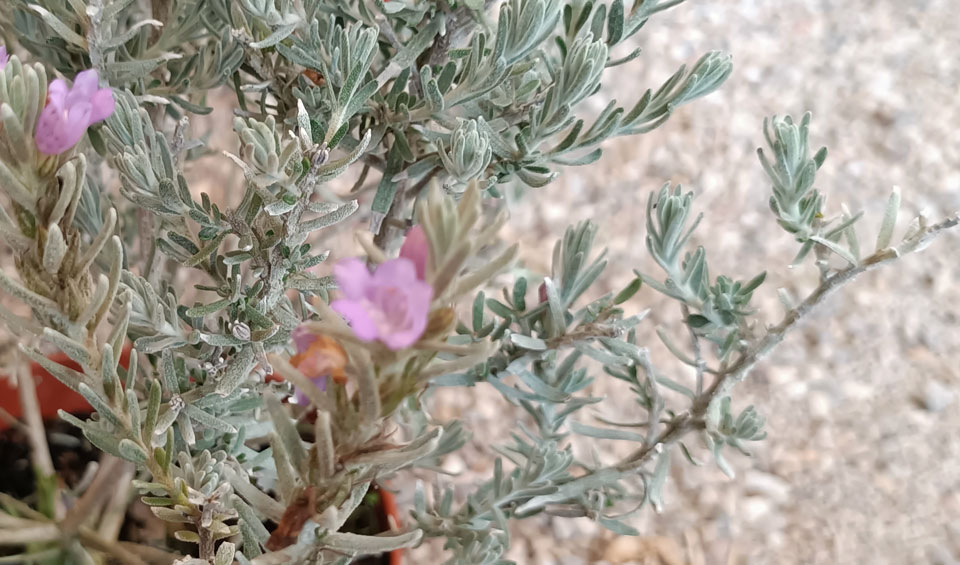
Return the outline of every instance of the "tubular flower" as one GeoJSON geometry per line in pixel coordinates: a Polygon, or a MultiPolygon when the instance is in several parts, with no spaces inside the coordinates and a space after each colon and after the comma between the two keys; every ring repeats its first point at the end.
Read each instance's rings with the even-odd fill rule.
{"type": "Polygon", "coordinates": [[[358,338],[367,342],[379,340],[392,350],[399,350],[412,346],[423,334],[426,328],[433,294],[433,287],[424,280],[429,252],[427,241],[421,229],[414,228],[401,249],[400,257],[381,263],[372,274],[363,260],[356,258],[342,260],[334,268],[335,278],[345,297],[331,303],[331,307],[346,318],[358,338]]]}
{"type": "Polygon", "coordinates": [[[77,144],[90,126],[109,117],[116,110],[112,91],[108,88],[100,89],[97,70],[87,70],[78,74],[71,89],[63,79],[52,80],[48,89],[47,103],[39,118],[36,133],[37,146],[41,153],[54,156],[65,152],[77,144]]]}

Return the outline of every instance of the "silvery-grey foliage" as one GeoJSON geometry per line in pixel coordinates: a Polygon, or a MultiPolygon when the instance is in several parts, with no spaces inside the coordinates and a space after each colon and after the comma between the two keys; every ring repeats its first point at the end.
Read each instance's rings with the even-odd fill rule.
{"type": "MultiPolygon", "coordinates": [[[[502,291],[491,282],[514,263],[518,249],[499,240],[498,231],[509,218],[503,187],[518,184],[545,189],[564,168],[595,162],[611,137],[643,134],[665,124],[678,108],[718,89],[732,72],[731,56],[711,51],[624,105],[614,99],[595,117],[585,118],[581,107],[617,69],[641,55],[637,49],[616,60],[610,52],[679,0],[444,0],[67,0],[13,0],[0,7],[1,36],[15,38],[17,52],[0,74],[0,239],[17,253],[16,273],[0,273],[0,289],[32,309],[31,319],[0,307],[0,319],[22,342],[21,350],[91,402],[96,414],[87,420],[63,413],[98,449],[137,466],[132,486],[158,518],[176,525],[175,538],[197,548],[178,563],[347,563],[356,556],[409,547],[428,537],[445,537],[450,563],[504,563],[510,520],[541,514],[590,518],[619,534],[636,534],[629,517],[665,503],[662,490],[677,451],[695,463],[705,453],[730,475],[729,446],[743,453],[764,437],[762,407],[737,407],[732,390],[823,299],[861,273],[923,248],[958,217],[931,224],[920,216],[904,236],[895,238],[900,194],[890,196],[873,253],[861,248],[856,215],[844,209],[830,217],[815,182],[827,151],[810,154],[810,118],[773,117],[763,128],[769,148],[759,158],[772,186],[773,219],[801,245],[793,265],[812,257],[821,283],[800,301],[784,296],[786,314],[776,326],[761,328],[750,304],[766,273],[710,274],[706,249],[689,245],[701,222],[693,192],[667,184],[649,196],[646,245],[659,272],[642,269],[625,289],[601,296],[588,292],[609,267],[595,240],[603,225],[589,221],[569,228],[554,248],[550,273],[517,275],[502,291]],[[395,253],[407,228],[419,224],[427,241],[433,300],[426,329],[415,347],[398,350],[360,341],[328,304],[335,284],[324,239],[343,222],[370,231],[357,237],[372,264],[395,253]],[[472,387],[490,384],[527,414],[508,444],[489,446],[498,453],[492,476],[463,499],[447,488],[419,486],[405,528],[375,537],[340,531],[373,484],[412,467],[436,471],[442,458],[483,432],[429,417],[429,391],[442,386],[472,387]],[[92,127],[78,148],[56,156],[38,154],[34,134],[50,80],[92,68],[113,91],[117,110],[103,123],[92,127]],[[244,173],[232,207],[190,188],[184,169],[204,143],[191,137],[190,117],[212,112],[211,89],[233,89],[235,147],[223,153],[244,173]],[[674,299],[682,317],[656,333],[689,374],[667,374],[657,366],[636,330],[646,317],[635,298],[643,285],[674,299]],[[328,337],[344,351],[346,384],[329,379],[323,392],[294,363],[291,333],[298,325],[328,337]],[[625,422],[604,416],[603,399],[589,394],[593,380],[617,378],[637,402],[636,418],[625,422]],[[573,435],[632,444],[631,454],[619,461],[578,458],[569,445],[573,435]],[[359,172],[348,197],[335,197],[329,185],[350,170],[359,172]],[[62,350],[80,366],[76,370],[47,360],[40,341],[62,350]],[[267,528],[305,516],[284,538],[267,528]],[[289,403],[296,387],[311,407],[289,403]],[[121,362],[127,341],[135,346],[125,367],[121,362]]],[[[173,551],[123,546],[76,525],[87,495],[66,515],[18,506],[17,516],[0,512],[1,544],[18,545],[22,532],[81,563],[109,557],[136,563],[173,561],[173,551]]],[[[55,484],[40,482],[47,496],[57,496],[55,484]]]]}

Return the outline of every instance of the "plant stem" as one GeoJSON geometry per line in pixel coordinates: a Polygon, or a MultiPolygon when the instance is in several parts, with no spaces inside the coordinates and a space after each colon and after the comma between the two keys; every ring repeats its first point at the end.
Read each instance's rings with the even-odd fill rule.
{"type": "MultiPolygon", "coordinates": [[[[31,461],[37,472],[49,476],[55,473],[45,435],[45,429],[40,409],[35,385],[28,364],[20,360],[17,369],[19,395],[31,450],[31,461]]],[[[21,356],[18,351],[17,358],[21,356]]]]}
{"type": "Polygon", "coordinates": [[[907,254],[923,249],[945,230],[955,227],[960,223],[960,216],[955,215],[934,225],[924,228],[914,236],[907,238],[899,248],[888,248],[879,250],[855,266],[850,266],[825,279],[804,301],[787,313],[781,322],[772,328],[731,365],[718,373],[717,377],[707,390],[695,399],[690,410],[679,415],[668,424],[655,444],[645,446],[635,451],[616,466],[617,470],[626,472],[640,468],[656,454],[662,451],[661,445],[669,445],[677,441],[689,431],[704,428],[704,419],[712,403],[726,396],[736,384],[744,380],[756,364],[770,353],[800,321],[823,303],[825,299],[860,275],[893,261],[907,254]]]}
{"type": "MultiPolygon", "coordinates": [[[[446,33],[437,39],[431,47],[421,57],[423,61],[432,65],[440,65],[446,63],[450,49],[460,45],[478,23],[474,11],[464,4],[452,11],[446,2],[441,2],[441,7],[449,14],[446,26],[446,33]]],[[[485,0],[483,8],[475,13],[485,14],[494,3],[494,0],[485,0]]]]}
{"type": "Polygon", "coordinates": [[[86,547],[107,553],[117,559],[121,563],[132,565],[148,565],[145,561],[136,554],[116,542],[104,539],[92,530],[86,527],[81,527],[78,533],[78,537],[86,547]]]}
{"type": "Polygon", "coordinates": [[[123,462],[119,475],[114,481],[115,489],[107,500],[96,532],[105,539],[112,541],[116,541],[124,522],[127,508],[129,506],[132,487],[131,482],[135,475],[136,470],[134,464],[127,462],[123,462]]]}
{"type": "MultiPolygon", "coordinates": [[[[696,386],[695,390],[697,395],[703,394],[703,378],[706,367],[706,363],[702,356],[701,348],[700,344],[699,337],[693,327],[685,323],[686,326],[690,334],[692,347],[694,351],[694,360],[696,364],[696,386]]],[[[681,311],[683,316],[684,322],[690,317],[689,307],[685,303],[681,303],[681,311]]]]}
{"type": "Polygon", "coordinates": [[[41,501],[46,501],[49,505],[41,504],[40,509],[50,513],[50,519],[61,519],[66,511],[62,499],[59,495],[56,481],[51,479],[56,475],[46,438],[45,429],[37,395],[36,388],[30,369],[30,365],[21,359],[21,354],[17,353],[17,370],[18,388],[30,449],[31,461],[37,476],[37,486],[41,501]]]}
{"type": "Polygon", "coordinates": [[[114,491],[116,477],[125,463],[120,459],[105,453],[100,458],[100,467],[92,482],[84,493],[60,523],[61,530],[67,535],[73,535],[86,520],[93,516],[114,491]]]}
{"type": "Polygon", "coordinates": [[[291,249],[299,246],[305,241],[308,234],[299,229],[300,222],[315,188],[319,167],[325,163],[329,155],[325,147],[310,156],[311,166],[309,171],[299,184],[300,196],[294,208],[286,216],[284,220],[284,237],[280,239],[285,243],[275,245],[271,251],[261,306],[264,312],[270,312],[274,309],[286,290],[283,279],[285,274],[283,267],[284,259],[282,252],[283,245],[287,245],[291,249]]]}
{"type": "Polygon", "coordinates": [[[212,563],[215,556],[215,545],[212,533],[209,528],[203,527],[200,517],[195,522],[199,539],[199,554],[200,558],[212,563]]]}

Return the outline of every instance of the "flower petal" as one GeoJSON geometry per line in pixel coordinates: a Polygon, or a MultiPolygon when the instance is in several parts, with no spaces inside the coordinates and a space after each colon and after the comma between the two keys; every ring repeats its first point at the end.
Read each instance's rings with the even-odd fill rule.
{"type": "Polygon", "coordinates": [[[55,155],[65,152],[77,144],[85,132],[91,109],[89,104],[76,107],[65,113],[61,107],[51,103],[41,112],[36,133],[37,148],[43,153],[49,155],[55,155]]]}
{"type": "Polygon", "coordinates": [[[368,289],[372,283],[372,278],[365,262],[358,258],[349,258],[339,261],[334,267],[334,273],[337,284],[340,289],[348,299],[354,300],[358,300],[364,297],[368,289]]]}
{"type": "Polygon", "coordinates": [[[335,374],[342,371],[348,361],[346,352],[337,340],[325,335],[315,334],[315,338],[308,348],[291,359],[291,363],[307,376],[312,377],[335,374]]]}
{"type": "Polygon", "coordinates": [[[408,296],[408,312],[413,313],[418,312],[424,314],[424,320],[429,312],[431,303],[433,296],[433,289],[431,285],[422,281],[417,281],[408,287],[406,291],[408,296]]]}
{"type": "Polygon", "coordinates": [[[93,110],[90,118],[91,124],[99,122],[112,115],[115,109],[115,102],[112,90],[108,89],[100,89],[92,96],[90,100],[93,110]]]}
{"type": "Polygon", "coordinates": [[[388,332],[380,332],[387,335],[381,335],[380,339],[392,350],[397,350],[409,347],[416,343],[422,336],[428,323],[430,309],[433,292],[433,288],[429,284],[422,281],[415,281],[403,289],[406,302],[406,317],[402,320],[391,320],[396,325],[388,332]]]}
{"type": "Polygon", "coordinates": [[[298,353],[304,353],[310,346],[319,337],[314,333],[312,332],[304,326],[301,325],[294,329],[291,335],[296,347],[298,353]]]}
{"type": "Polygon", "coordinates": [[[373,275],[373,281],[378,286],[390,286],[403,287],[418,281],[415,265],[413,261],[404,257],[399,258],[388,260],[379,265],[373,275]]]}
{"type": "Polygon", "coordinates": [[[400,257],[410,259],[414,264],[416,268],[417,277],[422,280],[426,280],[426,272],[428,263],[430,256],[430,247],[424,230],[421,225],[415,225],[408,233],[399,253],[400,257]]]}
{"type": "Polygon", "coordinates": [[[390,349],[395,351],[404,349],[413,345],[419,338],[422,333],[422,329],[418,332],[412,329],[403,331],[393,332],[382,338],[383,343],[390,349]]]}
{"type": "MultiPolygon", "coordinates": [[[[310,401],[306,394],[302,392],[299,388],[295,388],[295,397],[297,401],[297,404],[305,406],[309,405],[310,401]]],[[[321,391],[326,391],[327,385],[327,376],[323,376],[311,379],[312,383],[321,391]]]]}
{"type": "Polygon", "coordinates": [[[97,92],[99,85],[99,78],[96,69],[88,69],[77,74],[68,99],[72,102],[75,99],[84,100],[88,100],[97,92]]]}
{"type": "Polygon", "coordinates": [[[336,367],[336,361],[323,353],[309,350],[303,354],[298,355],[291,359],[291,363],[303,374],[309,378],[316,378],[331,375],[336,367]]]}
{"type": "Polygon", "coordinates": [[[368,311],[365,303],[359,300],[343,299],[332,301],[331,307],[343,316],[350,324],[356,336],[363,341],[372,341],[378,338],[379,332],[376,324],[368,311]]]}
{"type": "Polygon", "coordinates": [[[47,105],[45,109],[51,106],[55,106],[62,111],[69,89],[68,84],[62,79],[54,79],[49,85],[47,91],[47,105]]]}
{"type": "Polygon", "coordinates": [[[87,70],[78,74],[72,87],[68,87],[67,83],[61,79],[53,80],[48,88],[47,104],[41,113],[36,132],[37,147],[43,154],[54,155],[67,151],[79,142],[91,124],[106,118],[114,111],[115,105],[111,89],[98,89],[99,81],[96,70],[87,70]]]}

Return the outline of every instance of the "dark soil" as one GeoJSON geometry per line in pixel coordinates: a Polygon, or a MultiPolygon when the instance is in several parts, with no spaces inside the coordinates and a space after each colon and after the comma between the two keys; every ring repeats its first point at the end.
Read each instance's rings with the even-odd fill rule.
{"type": "MultiPolygon", "coordinates": [[[[390,523],[383,504],[379,488],[375,483],[366,495],[364,502],[357,508],[344,525],[343,531],[369,535],[375,535],[390,530],[390,523]]],[[[390,554],[382,554],[377,556],[370,556],[353,561],[357,565],[390,565],[390,554]]]]}
{"type": "MultiPolygon", "coordinates": [[[[47,441],[51,452],[52,461],[62,486],[69,488],[75,487],[82,479],[89,464],[99,460],[100,452],[84,438],[81,431],[75,427],[61,420],[53,420],[45,423],[47,441]]],[[[29,502],[36,491],[36,478],[31,464],[29,443],[25,432],[12,428],[0,431],[0,491],[21,500],[29,502]]]]}

